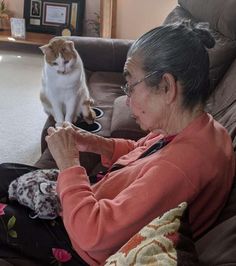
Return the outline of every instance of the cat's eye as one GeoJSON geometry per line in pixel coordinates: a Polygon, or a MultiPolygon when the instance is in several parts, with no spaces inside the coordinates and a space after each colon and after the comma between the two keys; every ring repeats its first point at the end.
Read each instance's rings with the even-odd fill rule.
{"type": "Polygon", "coordinates": [[[59,64],[57,62],[53,62],[53,63],[51,64],[55,66],[59,64]]]}
{"type": "Polygon", "coordinates": [[[65,60],[64,63],[64,64],[68,64],[69,62],[69,60],[65,60]]]}

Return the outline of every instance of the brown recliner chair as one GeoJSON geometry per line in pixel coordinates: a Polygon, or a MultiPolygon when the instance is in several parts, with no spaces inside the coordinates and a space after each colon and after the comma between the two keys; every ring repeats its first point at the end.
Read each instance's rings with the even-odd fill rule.
{"type": "MultiPolygon", "coordinates": [[[[210,62],[210,71],[211,83],[216,89],[215,93],[208,102],[207,109],[222,125],[226,127],[232,138],[235,152],[236,152],[236,51],[236,18],[235,14],[236,6],[236,1],[224,0],[178,0],[179,5],[169,14],[164,23],[169,23],[187,19],[198,22],[208,22],[216,38],[216,44],[215,48],[209,50],[210,62]]],[[[122,74],[127,52],[132,42],[125,40],[82,37],[67,37],[75,42],[76,48],[80,54],[86,69],[88,83],[92,96],[95,100],[95,105],[101,108],[104,112],[104,116],[97,120],[102,126],[102,130],[97,133],[106,137],[115,137],[130,138],[135,140],[147,134],[141,131],[130,116],[129,110],[125,103],[125,97],[119,87],[125,82],[122,74]]],[[[212,228],[200,238],[194,242],[198,253],[200,265],[236,265],[236,183],[234,183],[232,190],[227,203],[212,228]]],[[[36,164],[37,167],[49,168],[56,166],[49,153],[44,139],[46,134],[46,130],[49,126],[54,124],[53,118],[49,117],[42,132],[42,156],[36,164]]],[[[100,160],[99,156],[87,153],[82,154],[82,163],[87,169],[90,174],[96,172],[100,167],[100,160]]]]}

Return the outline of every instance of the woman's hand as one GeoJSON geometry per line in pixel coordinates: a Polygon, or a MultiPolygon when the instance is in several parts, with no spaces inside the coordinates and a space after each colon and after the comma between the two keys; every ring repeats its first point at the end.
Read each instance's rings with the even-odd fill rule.
{"type": "Polygon", "coordinates": [[[73,128],[75,130],[76,134],[76,145],[79,151],[86,152],[90,152],[105,156],[105,157],[110,158],[111,158],[113,154],[114,144],[112,139],[106,138],[103,137],[96,134],[94,134],[79,128],[67,122],[64,122],[63,125],[64,127],[69,126],[73,128]]]}
{"type": "Polygon", "coordinates": [[[99,136],[81,129],[67,122],[64,122],[61,129],[60,127],[56,128],[50,127],[48,130],[48,135],[46,139],[50,151],[58,166],[61,170],[71,166],[80,164],[79,159],[79,151],[86,152],[91,152],[99,154],[104,156],[108,158],[112,157],[114,147],[113,140],[99,136]]]}
{"type": "Polygon", "coordinates": [[[94,145],[96,144],[97,140],[97,135],[94,134],[79,128],[67,122],[64,122],[63,125],[64,127],[68,126],[72,128],[75,132],[76,144],[77,149],[82,152],[94,152],[94,145]]]}
{"type": "Polygon", "coordinates": [[[77,141],[76,140],[76,132],[71,126],[67,124],[63,124],[63,127],[59,127],[53,128],[54,127],[49,127],[47,131],[48,132],[48,136],[46,136],[46,141],[48,145],[48,147],[53,157],[56,162],[59,169],[62,170],[76,165],[80,165],[79,155],[79,151],[76,145],[77,141]]]}

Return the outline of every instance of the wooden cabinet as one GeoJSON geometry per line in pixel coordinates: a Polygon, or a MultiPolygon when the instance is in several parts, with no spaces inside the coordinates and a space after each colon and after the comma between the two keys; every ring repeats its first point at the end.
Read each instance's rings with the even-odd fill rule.
{"type": "Polygon", "coordinates": [[[50,39],[54,37],[54,35],[42,33],[26,32],[26,38],[24,39],[12,38],[11,36],[11,32],[7,30],[2,30],[4,31],[0,31],[0,42],[18,43],[36,45],[40,46],[48,43],[50,39]]]}

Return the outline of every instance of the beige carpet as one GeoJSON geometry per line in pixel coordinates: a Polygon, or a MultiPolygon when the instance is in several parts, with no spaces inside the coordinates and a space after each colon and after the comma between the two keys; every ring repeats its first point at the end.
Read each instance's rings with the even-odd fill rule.
{"type": "Polygon", "coordinates": [[[4,49],[0,46],[0,163],[5,162],[12,162],[30,164],[36,162],[40,155],[40,137],[41,131],[46,120],[46,114],[44,114],[39,98],[39,93],[41,85],[41,72],[43,61],[43,57],[40,53],[26,52],[27,48],[19,50],[4,49]]]}

